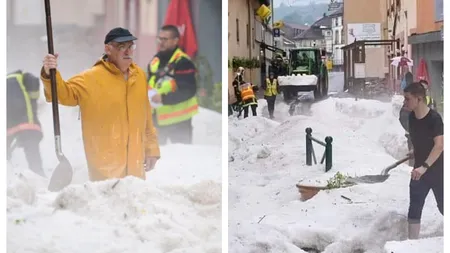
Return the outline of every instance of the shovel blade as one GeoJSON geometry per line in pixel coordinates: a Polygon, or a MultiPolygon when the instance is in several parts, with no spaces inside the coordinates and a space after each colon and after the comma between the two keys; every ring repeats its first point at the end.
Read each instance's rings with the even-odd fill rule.
{"type": "Polygon", "coordinates": [[[381,183],[385,181],[389,178],[390,175],[388,174],[386,175],[368,175],[357,177],[349,178],[348,181],[354,183],[362,183],[366,184],[381,183]]]}
{"type": "Polygon", "coordinates": [[[52,176],[51,176],[48,188],[48,190],[54,192],[62,190],[62,189],[70,184],[72,180],[73,176],[73,170],[71,165],[65,156],[61,156],[60,158],[59,156],[59,162],[60,162],[53,172],[52,176]]]}

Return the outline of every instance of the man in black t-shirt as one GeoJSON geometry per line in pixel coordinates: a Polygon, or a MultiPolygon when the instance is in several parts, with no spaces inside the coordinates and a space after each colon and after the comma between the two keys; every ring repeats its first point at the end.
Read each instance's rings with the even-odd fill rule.
{"type": "Polygon", "coordinates": [[[414,163],[414,168],[411,173],[410,190],[410,202],[408,214],[409,230],[408,235],[410,239],[417,239],[420,232],[420,222],[425,201],[430,189],[433,191],[439,211],[443,216],[443,120],[437,111],[429,108],[426,101],[426,89],[419,83],[412,83],[405,88],[404,93],[405,99],[404,103],[407,108],[412,111],[409,116],[409,132],[413,147],[414,163]]]}

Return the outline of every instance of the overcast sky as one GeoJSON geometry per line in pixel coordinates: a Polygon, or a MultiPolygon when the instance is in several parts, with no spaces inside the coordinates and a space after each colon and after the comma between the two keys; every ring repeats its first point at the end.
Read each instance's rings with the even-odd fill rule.
{"type": "Polygon", "coordinates": [[[308,4],[312,1],[316,3],[328,3],[331,1],[329,0],[273,0],[274,6],[275,7],[277,7],[283,2],[288,5],[304,5],[308,4]]]}

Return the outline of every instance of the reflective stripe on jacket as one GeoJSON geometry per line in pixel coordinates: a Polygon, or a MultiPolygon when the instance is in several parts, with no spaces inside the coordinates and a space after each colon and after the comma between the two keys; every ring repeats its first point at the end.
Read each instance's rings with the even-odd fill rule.
{"type": "Polygon", "coordinates": [[[264,96],[274,96],[278,94],[277,87],[278,86],[277,81],[275,78],[272,83],[268,77],[266,80],[266,88],[264,94],[264,96]]]}
{"type": "MultiPolygon", "coordinates": [[[[165,126],[175,124],[187,120],[191,118],[198,113],[198,103],[197,98],[195,95],[194,97],[179,103],[172,105],[163,105],[157,108],[155,108],[157,121],[158,125],[165,126]]],[[[160,59],[157,57],[155,57],[150,64],[150,71],[152,75],[148,82],[148,89],[156,89],[161,94],[173,92],[177,92],[176,85],[174,81],[170,82],[163,82],[156,80],[157,76],[156,74],[158,71],[160,63],[160,59]],[[168,85],[171,87],[166,87],[161,85],[168,85]]],[[[182,51],[181,49],[177,48],[168,62],[163,71],[168,74],[173,74],[174,70],[172,68],[177,62],[183,58],[189,59],[189,56],[182,51]]]]}

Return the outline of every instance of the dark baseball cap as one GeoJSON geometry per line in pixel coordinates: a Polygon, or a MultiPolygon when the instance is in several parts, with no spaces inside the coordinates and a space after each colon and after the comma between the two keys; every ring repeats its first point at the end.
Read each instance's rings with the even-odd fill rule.
{"type": "Polygon", "coordinates": [[[127,29],[119,27],[117,27],[108,32],[108,33],[105,37],[104,45],[105,44],[107,44],[111,42],[116,42],[120,43],[125,42],[137,40],[137,38],[132,35],[127,29]]]}

